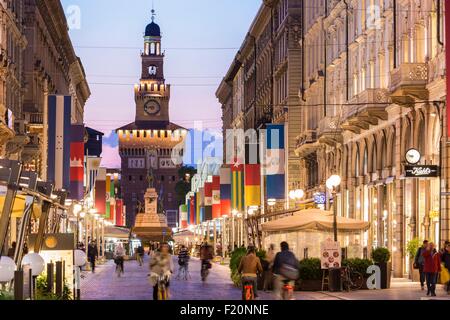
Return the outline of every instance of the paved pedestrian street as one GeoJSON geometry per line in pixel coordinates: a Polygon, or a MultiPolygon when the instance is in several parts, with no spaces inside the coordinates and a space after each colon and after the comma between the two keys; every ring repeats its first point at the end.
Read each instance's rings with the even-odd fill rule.
{"type": "MultiPolygon", "coordinates": [[[[136,261],[125,261],[125,274],[119,278],[115,273],[115,264],[111,261],[97,267],[95,273],[83,272],[83,278],[81,282],[81,300],[152,300],[152,289],[147,278],[149,271],[148,265],[149,260],[146,255],[144,264],[141,268],[136,261]]],[[[196,259],[191,259],[189,267],[191,277],[187,280],[176,280],[178,266],[175,261],[176,271],[171,282],[171,300],[241,300],[241,291],[234,287],[230,279],[230,274],[228,266],[214,264],[206,283],[202,283],[200,276],[200,262],[196,259]]],[[[363,290],[348,293],[344,292],[337,293],[321,292],[295,292],[296,300],[416,300],[427,299],[417,283],[412,283],[407,281],[393,280],[392,289],[375,291],[363,290]]],[[[273,300],[275,296],[271,293],[260,292],[260,300],[273,300]]],[[[441,286],[439,286],[437,299],[450,299],[441,286]]]]}

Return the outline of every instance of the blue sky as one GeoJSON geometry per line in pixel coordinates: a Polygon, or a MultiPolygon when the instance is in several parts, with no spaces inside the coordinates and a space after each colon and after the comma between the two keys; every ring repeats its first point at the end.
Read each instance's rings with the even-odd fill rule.
{"type": "MultiPolygon", "coordinates": [[[[170,109],[171,120],[187,128],[193,128],[193,121],[203,121],[203,127],[220,129],[221,125],[221,115],[220,106],[215,96],[215,92],[240,46],[261,3],[261,0],[154,0],[154,6],[157,14],[155,22],[160,25],[162,32],[162,45],[166,52],[165,71],[167,82],[173,85],[170,109]]],[[[85,110],[85,123],[106,134],[105,143],[104,165],[114,167],[120,166],[116,152],[116,137],[108,137],[112,130],[130,122],[134,121],[135,111],[133,91],[133,84],[138,82],[140,73],[140,52],[143,46],[143,34],[145,27],[151,20],[152,0],[134,0],[130,1],[108,0],[62,0],[63,5],[70,19],[75,16],[68,8],[73,5],[80,10],[80,29],[71,28],[70,34],[77,53],[81,58],[85,69],[92,93],[85,110]]]]}

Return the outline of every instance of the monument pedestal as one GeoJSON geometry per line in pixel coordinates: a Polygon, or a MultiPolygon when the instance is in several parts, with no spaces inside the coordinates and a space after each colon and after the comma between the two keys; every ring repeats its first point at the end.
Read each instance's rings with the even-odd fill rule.
{"type": "Polygon", "coordinates": [[[166,241],[170,237],[172,233],[170,228],[168,227],[167,220],[164,214],[157,212],[157,207],[158,195],[155,188],[148,188],[144,196],[145,204],[145,212],[137,214],[135,221],[135,225],[132,232],[136,234],[137,237],[143,241],[157,241],[162,242],[166,241]]]}

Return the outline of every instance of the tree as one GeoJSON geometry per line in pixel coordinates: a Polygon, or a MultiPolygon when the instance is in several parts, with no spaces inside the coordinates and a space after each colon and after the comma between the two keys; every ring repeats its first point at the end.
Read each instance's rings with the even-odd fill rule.
{"type": "Polygon", "coordinates": [[[197,172],[198,171],[194,168],[189,166],[183,166],[178,170],[179,180],[175,186],[175,190],[178,204],[179,205],[185,204],[186,195],[191,191],[191,179],[197,172]]]}

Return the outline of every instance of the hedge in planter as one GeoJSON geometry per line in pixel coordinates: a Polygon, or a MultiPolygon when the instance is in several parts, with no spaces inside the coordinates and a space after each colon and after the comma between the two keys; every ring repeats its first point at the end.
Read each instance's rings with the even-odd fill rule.
{"type": "Polygon", "coordinates": [[[381,289],[386,289],[390,288],[391,276],[391,267],[392,267],[390,262],[391,255],[390,251],[386,248],[382,247],[380,247],[373,250],[371,256],[376,265],[379,266],[381,273],[381,283],[380,285],[381,289]]]}
{"type": "Polygon", "coordinates": [[[322,282],[323,272],[321,269],[321,263],[320,259],[316,258],[311,258],[307,259],[304,259],[299,262],[299,270],[300,280],[299,278],[300,289],[304,291],[320,291],[322,288],[322,282]]]}

